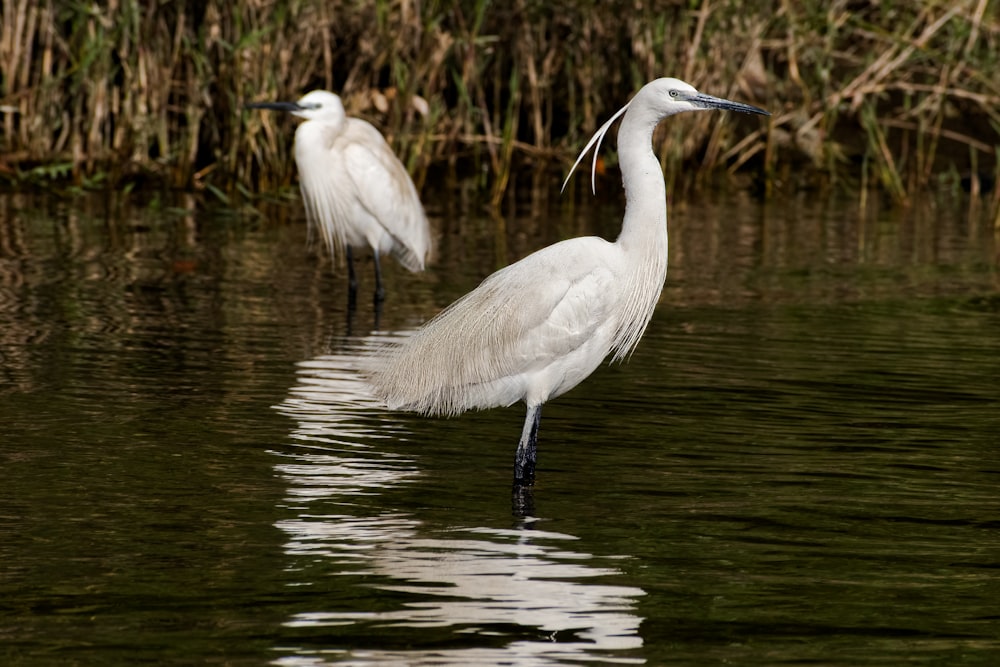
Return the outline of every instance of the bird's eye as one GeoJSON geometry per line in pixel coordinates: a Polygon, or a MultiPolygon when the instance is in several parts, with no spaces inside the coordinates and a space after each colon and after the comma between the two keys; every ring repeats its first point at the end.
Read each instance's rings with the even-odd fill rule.
{"type": "Polygon", "coordinates": [[[676,89],[672,89],[669,91],[669,95],[673,98],[677,98],[679,95],[679,91],[675,90],[676,89]]]}

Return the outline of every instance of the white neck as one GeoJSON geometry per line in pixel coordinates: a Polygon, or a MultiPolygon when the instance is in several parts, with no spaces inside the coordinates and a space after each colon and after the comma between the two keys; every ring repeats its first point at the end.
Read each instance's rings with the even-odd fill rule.
{"type": "Polygon", "coordinates": [[[665,185],[661,166],[652,149],[652,134],[661,117],[647,111],[643,104],[637,107],[634,103],[626,113],[618,133],[620,164],[626,196],[626,208],[619,243],[629,248],[636,243],[645,245],[650,243],[666,245],[667,241],[666,223],[667,219],[665,185]],[[624,146],[628,146],[627,150],[620,150],[624,146]]]}
{"type": "Polygon", "coordinates": [[[653,131],[662,117],[641,99],[634,98],[619,127],[618,140],[621,171],[626,194],[626,207],[622,228],[617,243],[626,254],[628,267],[627,282],[623,287],[626,301],[613,346],[615,360],[626,357],[638,342],[655,308],[666,276],[668,247],[666,197],[663,173],[651,146],[653,131]]]}

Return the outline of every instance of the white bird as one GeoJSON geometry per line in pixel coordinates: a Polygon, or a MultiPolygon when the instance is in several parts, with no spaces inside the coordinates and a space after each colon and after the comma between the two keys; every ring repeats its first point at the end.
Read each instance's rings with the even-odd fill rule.
{"type": "Polygon", "coordinates": [[[710,96],[675,78],[660,78],[648,84],[596,132],[571,169],[568,178],[596,142],[595,161],[601,142],[614,121],[624,113],[618,136],[620,165],[627,202],[621,232],[614,244],[598,237],[577,237],[548,246],[492,274],[394,349],[388,350],[369,376],[374,391],[389,407],[435,415],[454,415],[472,408],[482,409],[526,402],[527,413],[515,458],[514,485],[517,490],[534,484],[537,435],[543,403],[568,391],[590,375],[610,352],[616,361],[627,357],[640,340],[657,303],[666,276],[668,252],[666,194],[662,170],[652,148],[652,133],[661,119],[683,111],[722,109],[768,115],[763,109],[710,96]]]}
{"type": "Polygon", "coordinates": [[[317,227],[332,255],[345,251],[349,273],[349,299],[354,304],[357,288],[352,249],[368,246],[373,251],[376,282],[375,300],[378,305],[384,298],[379,255],[390,253],[408,270],[416,272],[424,269],[431,245],[429,226],[416,189],[407,171],[377,129],[364,120],[347,116],[339,95],[315,89],[294,102],[268,102],[248,103],[246,107],[288,111],[305,121],[296,129],[294,148],[307,219],[311,227],[317,227]]]}

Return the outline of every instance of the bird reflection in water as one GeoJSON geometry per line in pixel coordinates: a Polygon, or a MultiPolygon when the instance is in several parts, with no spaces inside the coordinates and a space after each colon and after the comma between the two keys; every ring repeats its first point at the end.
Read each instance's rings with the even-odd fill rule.
{"type": "Polygon", "coordinates": [[[570,549],[578,537],[538,529],[534,519],[520,519],[514,528],[472,525],[429,528],[415,511],[392,505],[390,499],[424,475],[413,459],[392,451],[406,434],[400,425],[389,422],[368,390],[361,372],[367,356],[381,341],[369,337],[352,346],[351,352],[321,356],[298,364],[296,384],[278,410],[296,421],[290,437],[295,446],[283,452],[275,469],[289,487],[283,510],[289,515],[276,524],[286,534],[285,555],[291,562],[287,570],[303,580],[296,585],[315,586],[335,575],[350,590],[338,599],[329,598],[329,607],[295,613],[285,624],[294,630],[324,629],[323,637],[334,636],[344,626],[343,640],[334,640],[338,648],[282,648],[281,665],[324,664],[324,653],[336,664],[560,664],[567,660],[625,664],[642,664],[637,601],[643,590],[607,582],[620,574],[613,560],[570,549]],[[439,640],[428,642],[429,631],[439,640]]]}

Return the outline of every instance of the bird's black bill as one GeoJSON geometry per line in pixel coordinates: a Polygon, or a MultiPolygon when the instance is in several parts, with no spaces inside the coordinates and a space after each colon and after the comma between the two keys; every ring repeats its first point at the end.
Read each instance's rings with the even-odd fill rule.
{"type": "Polygon", "coordinates": [[[252,109],[267,109],[285,111],[296,111],[302,109],[297,102],[253,102],[245,104],[245,108],[252,109]]]}
{"type": "Polygon", "coordinates": [[[697,93],[687,97],[687,101],[706,109],[718,109],[757,114],[769,116],[769,112],[763,109],[747,104],[731,101],[701,93],[697,93]]]}

